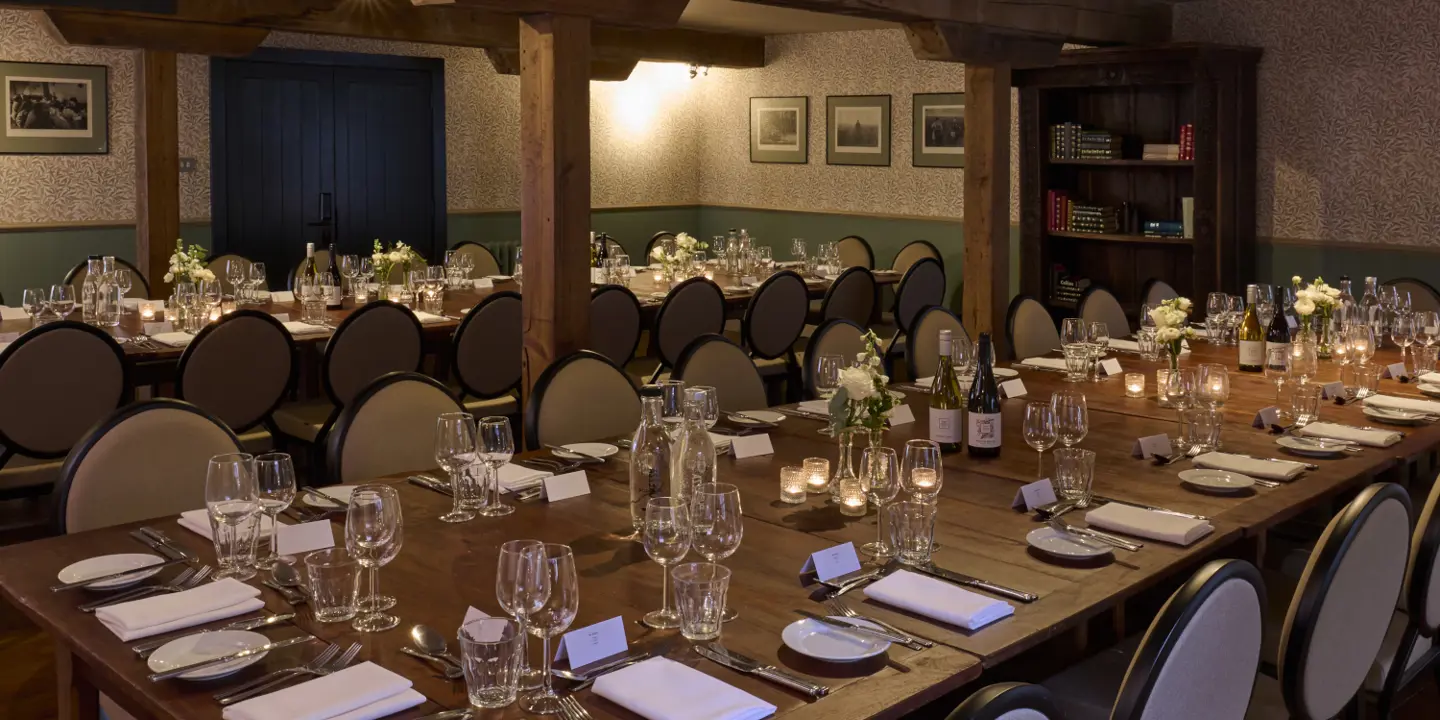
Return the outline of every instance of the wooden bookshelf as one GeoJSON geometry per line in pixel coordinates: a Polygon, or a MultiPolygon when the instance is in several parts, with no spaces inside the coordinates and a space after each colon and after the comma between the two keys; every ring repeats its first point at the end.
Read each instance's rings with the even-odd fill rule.
{"type": "Polygon", "coordinates": [[[1064,266],[1067,277],[1088,280],[1113,292],[1128,311],[1139,308],[1141,290],[1149,278],[1162,278],[1187,297],[1203,299],[1210,291],[1240,292],[1254,277],[1256,111],[1255,72],[1259,49],[1199,44],[1175,44],[1166,46],[1065,51],[1054,66],[1014,71],[1013,82],[1020,92],[1021,290],[1045,303],[1058,316],[1073,314],[1075,304],[1055,298],[1056,266],[1064,266]],[[1047,224],[1047,191],[1064,191],[1072,202],[1117,207],[1127,202],[1138,217],[1138,225],[1110,234],[1050,230],[1047,224]],[[1120,159],[1064,159],[1051,157],[1051,127],[1067,122],[1120,135],[1120,159]],[[1194,160],[1144,160],[1142,154],[1144,144],[1176,144],[1182,124],[1194,125],[1194,160]],[[1181,198],[1193,197],[1193,238],[1146,237],[1141,232],[1145,221],[1182,221],[1181,198]]]}

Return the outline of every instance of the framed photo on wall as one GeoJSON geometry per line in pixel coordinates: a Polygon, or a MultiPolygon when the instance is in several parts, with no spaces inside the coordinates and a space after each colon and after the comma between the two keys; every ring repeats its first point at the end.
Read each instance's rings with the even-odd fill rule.
{"type": "Polygon", "coordinates": [[[964,134],[965,130],[965,93],[914,94],[913,101],[912,164],[917,167],[964,168],[965,164],[964,134]]]}
{"type": "Polygon", "coordinates": [[[103,154],[108,152],[108,103],[107,66],[9,62],[0,62],[0,84],[3,88],[6,105],[4,125],[0,132],[0,154],[103,154]]]}
{"type": "Polygon", "coordinates": [[[808,163],[808,132],[809,114],[808,97],[751,97],[750,102],[750,161],[757,163],[808,163]]]}
{"type": "Polygon", "coordinates": [[[838,165],[890,166],[891,158],[891,97],[887,95],[863,96],[827,96],[827,164],[838,165]]]}

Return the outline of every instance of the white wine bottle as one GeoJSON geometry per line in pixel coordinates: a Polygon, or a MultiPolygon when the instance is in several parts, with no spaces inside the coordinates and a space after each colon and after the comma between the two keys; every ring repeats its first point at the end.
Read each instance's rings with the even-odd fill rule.
{"type": "Polygon", "coordinates": [[[315,247],[314,243],[306,243],[306,259],[302,264],[296,278],[296,291],[302,286],[315,284],[319,271],[314,258],[315,247]]]}
{"type": "Polygon", "coordinates": [[[1255,309],[1255,302],[1258,292],[1258,285],[1251,284],[1246,287],[1246,307],[1240,324],[1237,330],[1239,359],[1238,366],[1240,371],[1251,372],[1260,372],[1264,370],[1265,358],[1266,333],[1260,324],[1255,309]]]}
{"type": "Polygon", "coordinates": [[[950,330],[942,329],[939,333],[939,361],[930,392],[929,415],[930,439],[939,444],[942,453],[953,453],[961,450],[962,432],[962,401],[951,355],[952,337],[950,330]]]}

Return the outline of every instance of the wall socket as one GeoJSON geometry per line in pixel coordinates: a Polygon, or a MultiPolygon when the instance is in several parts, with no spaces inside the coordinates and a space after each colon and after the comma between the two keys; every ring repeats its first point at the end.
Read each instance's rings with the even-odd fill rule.
{"type": "Polygon", "coordinates": [[[196,158],[190,157],[181,157],[179,160],[179,173],[190,173],[195,172],[197,165],[196,158]]]}

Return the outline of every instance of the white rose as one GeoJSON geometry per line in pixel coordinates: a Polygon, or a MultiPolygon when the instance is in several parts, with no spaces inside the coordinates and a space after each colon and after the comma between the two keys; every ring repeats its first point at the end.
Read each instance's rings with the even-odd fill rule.
{"type": "Polygon", "coordinates": [[[877,368],[881,366],[881,359],[877,356],[873,356],[868,360],[870,367],[877,368]]]}
{"type": "Polygon", "coordinates": [[[1294,307],[1297,314],[1304,316],[1310,315],[1315,311],[1316,307],[1314,302],[1308,298],[1301,298],[1295,302],[1294,307]]]}
{"type": "Polygon", "coordinates": [[[166,273],[163,278],[165,283],[170,283],[174,281],[174,273],[166,273]]]}
{"type": "Polygon", "coordinates": [[[858,402],[868,399],[876,393],[874,381],[869,372],[862,368],[850,367],[842,370],[840,376],[840,384],[846,390],[849,401],[858,402]]]}
{"type": "Polygon", "coordinates": [[[1163,306],[1158,306],[1150,310],[1150,317],[1157,327],[1163,327],[1169,324],[1168,319],[1168,310],[1163,306]]]}
{"type": "Polygon", "coordinates": [[[404,258],[403,254],[397,250],[389,253],[389,260],[392,262],[401,262],[404,258]]]}
{"type": "Polygon", "coordinates": [[[1339,289],[1331,287],[1327,285],[1328,286],[1324,286],[1324,293],[1332,299],[1337,298],[1341,295],[1339,289]]]}
{"type": "Polygon", "coordinates": [[[866,362],[866,352],[861,352],[856,354],[856,359],[855,361],[857,365],[861,364],[866,362]]]}
{"type": "Polygon", "coordinates": [[[1292,276],[1291,283],[1297,285],[1302,282],[1301,276],[1296,275],[1292,276]]]}
{"type": "Polygon", "coordinates": [[[1169,343],[1180,339],[1181,335],[1181,331],[1177,328],[1173,327],[1163,327],[1157,330],[1156,336],[1156,340],[1161,343],[1169,343]]]}
{"type": "Polygon", "coordinates": [[[1182,297],[1177,299],[1177,303],[1176,304],[1179,310],[1187,313],[1191,310],[1192,306],[1191,300],[1187,298],[1182,297]]]}

